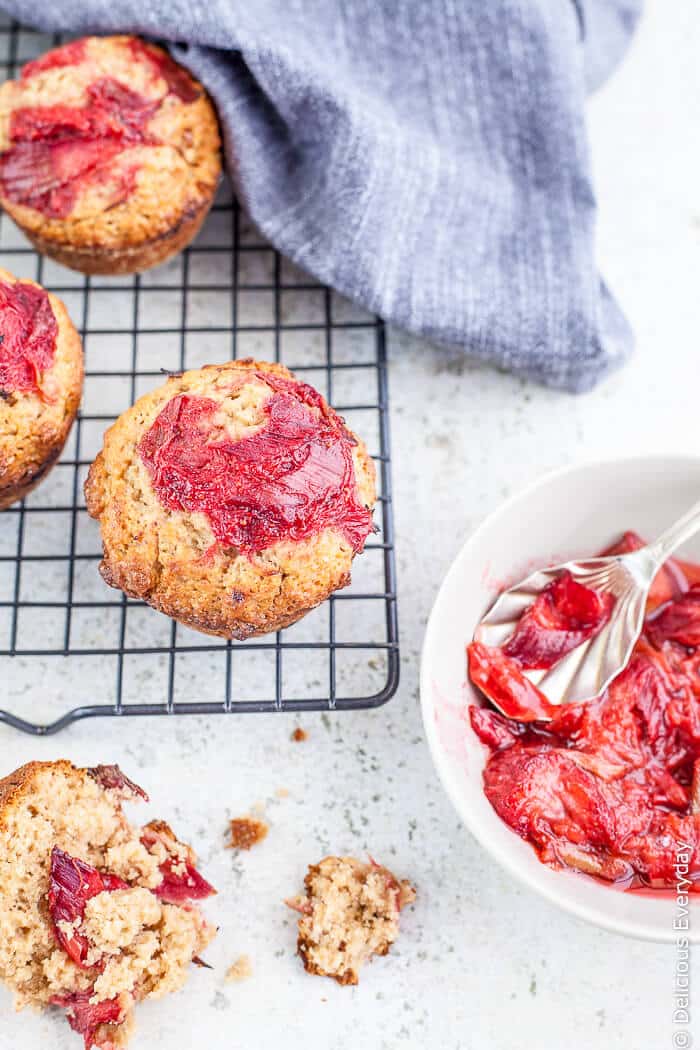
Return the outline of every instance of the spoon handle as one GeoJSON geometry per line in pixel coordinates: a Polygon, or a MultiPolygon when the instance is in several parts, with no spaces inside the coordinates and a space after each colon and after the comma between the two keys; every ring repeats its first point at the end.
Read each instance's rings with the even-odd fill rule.
{"type": "Polygon", "coordinates": [[[653,543],[648,546],[648,551],[659,566],[684,542],[697,532],[700,528],[700,501],[694,505],[653,543]]]}

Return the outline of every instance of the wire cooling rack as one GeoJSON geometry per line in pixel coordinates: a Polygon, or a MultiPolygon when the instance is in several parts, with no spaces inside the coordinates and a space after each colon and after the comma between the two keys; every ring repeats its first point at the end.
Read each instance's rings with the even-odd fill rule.
{"type": "MultiPolygon", "coordinates": [[[[0,720],[32,734],[50,734],[81,718],[102,715],[135,715],[369,708],[384,703],[397,690],[399,671],[385,345],[383,323],[312,280],[273,250],[240,210],[226,185],[195,243],[177,258],[143,275],[124,278],[86,278],[37,255],[7,216],[0,217],[0,265],[20,277],[35,279],[62,298],[84,341],[86,373],[83,407],[62,457],[47,479],[22,503],[0,513],[0,720]],[[248,355],[282,362],[319,389],[366,441],[377,465],[380,498],[374,517],[379,530],[354,563],[353,584],[285,631],[244,642],[228,642],[199,634],[106,586],[97,572],[101,552],[98,526],[86,514],[82,484],[107,426],[140,395],[165,381],[163,373],[248,355]]],[[[11,77],[24,62],[62,40],[26,30],[7,20],[0,22],[0,66],[11,77]]]]}

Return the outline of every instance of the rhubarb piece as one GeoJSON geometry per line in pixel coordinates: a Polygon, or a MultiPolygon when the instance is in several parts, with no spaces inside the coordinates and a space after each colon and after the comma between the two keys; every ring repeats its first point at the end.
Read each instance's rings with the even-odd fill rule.
{"type": "Polygon", "coordinates": [[[342,985],[358,983],[360,968],[375,955],[386,955],[398,935],[400,910],[415,899],[415,890],[408,881],[398,879],[387,869],[373,861],[365,863],[350,857],[327,857],[318,864],[310,866],[305,879],[305,895],[285,901],[287,905],[299,913],[297,949],[308,973],[331,977],[342,985]]]}
{"type": "Polygon", "coordinates": [[[128,888],[128,883],[113,874],[100,872],[95,868],[54,846],[51,855],[51,861],[48,903],[55,936],[58,942],[78,966],[85,967],[90,945],[86,936],[79,931],[88,900],[100,893],[128,888]]]}
{"type": "Polygon", "coordinates": [[[249,850],[255,845],[265,839],[269,830],[268,826],[264,821],[251,817],[243,817],[230,820],[230,841],[227,848],[249,850]]]}

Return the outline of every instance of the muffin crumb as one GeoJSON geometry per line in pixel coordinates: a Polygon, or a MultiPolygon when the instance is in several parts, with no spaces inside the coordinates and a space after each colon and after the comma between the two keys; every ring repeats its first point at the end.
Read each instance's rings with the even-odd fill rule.
{"type": "Polygon", "coordinates": [[[367,863],[350,857],[331,856],[310,867],[305,879],[305,893],[284,902],[299,914],[297,950],[308,973],[331,977],[342,985],[358,983],[360,968],[375,955],[386,955],[399,933],[399,915],[402,908],[416,899],[415,888],[406,880],[399,880],[387,869],[371,859],[367,863]]]}
{"type": "Polygon", "coordinates": [[[253,973],[251,962],[248,955],[240,955],[226,972],[225,977],[226,982],[230,983],[243,981],[251,977],[253,973]]]}
{"type": "Polygon", "coordinates": [[[227,848],[248,850],[265,839],[270,828],[264,821],[251,817],[243,817],[230,819],[230,834],[231,838],[227,848]]]}

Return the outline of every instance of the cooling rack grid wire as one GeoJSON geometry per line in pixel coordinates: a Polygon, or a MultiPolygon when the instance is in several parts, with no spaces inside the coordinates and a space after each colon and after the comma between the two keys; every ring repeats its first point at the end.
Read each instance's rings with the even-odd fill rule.
{"type": "MultiPolygon", "coordinates": [[[[86,372],[83,406],[61,459],[47,479],[22,503],[0,513],[0,720],[32,734],[52,733],[80,718],[92,716],[356,709],[379,706],[396,692],[399,670],[385,336],[382,322],[314,281],[273,250],[242,213],[225,184],[197,241],[177,258],[144,275],[122,278],[84,277],[37,255],[7,216],[0,217],[0,265],[20,277],[35,279],[62,298],[84,340],[86,372]],[[105,585],[99,576],[100,532],[85,510],[83,482],[107,426],[140,395],[164,382],[164,373],[247,356],[280,361],[318,388],[366,441],[376,463],[380,498],[374,515],[378,530],[354,564],[352,584],[286,631],[243,642],[228,642],[194,632],[105,585]]],[[[0,15],[0,78],[15,76],[20,65],[63,39],[26,30],[0,15]]]]}

